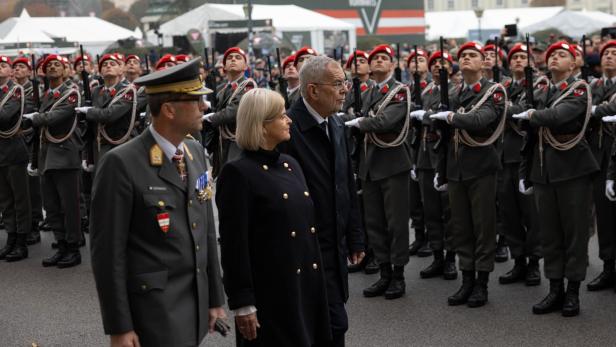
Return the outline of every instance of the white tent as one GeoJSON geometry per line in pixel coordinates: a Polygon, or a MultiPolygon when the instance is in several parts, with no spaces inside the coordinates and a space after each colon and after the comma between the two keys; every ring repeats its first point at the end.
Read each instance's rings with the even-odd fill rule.
{"type": "MultiPolygon", "coordinates": [[[[478,29],[478,20],[474,11],[449,11],[425,12],[426,26],[426,36],[428,40],[435,40],[442,36],[448,38],[459,38],[468,37],[469,31],[478,29]]],[[[517,23],[519,28],[524,28],[536,23],[538,23],[555,16],[565,8],[561,7],[536,7],[532,8],[485,9],[481,20],[481,30],[500,30],[507,24],[512,24],[517,23]]]]}
{"type": "Polygon", "coordinates": [[[32,46],[49,45],[57,41],[73,42],[83,44],[84,48],[92,54],[98,54],[104,51],[107,46],[120,39],[132,38],[141,39],[137,33],[96,17],[30,17],[25,8],[19,17],[11,17],[0,24],[0,44],[7,45],[22,43],[27,43],[32,46]]]}
{"type": "MultiPolygon", "coordinates": [[[[347,33],[350,47],[356,47],[356,35],[355,28],[352,24],[294,5],[253,5],[252,18],[256,20],[262,20],[271,19],[273,27],[277,36],[281,37],[284,32],[310,32],[311,46],[321,53],[325,45],[324,31],[341,31],[347,33]]],[[[218,21],[225,20],[245,20],[243,5],[205,4],[161,25],[158,31],[163,34],[163,43],[169,46],[173,35],[186,35],[189,30],[196,29],[202,33],[204,38],[209,41],[209,34],[217,31],[209,28],[208,22],[212,20],[218,21]]],[[[151,29],[147,34],[147,38],[152,42],[156,42],[156,36],[151,29]]],[[[247,28],[236,28],[236,32],[245,32],[247,28]]],[[[229,33],[232,30],[226,29],[229,33]]]]}
{"type": "Polygon", "coordinates": [[[616,25],[616,16],[601,12],[593,11],[572,11],[564,10],[550,18],[534,24],[522,27],[521,31],[531,33],[543,30],[555,28],[567,35],[573,37],[577,37],[597,31],[604,27],[610,27],[616,25]]]}

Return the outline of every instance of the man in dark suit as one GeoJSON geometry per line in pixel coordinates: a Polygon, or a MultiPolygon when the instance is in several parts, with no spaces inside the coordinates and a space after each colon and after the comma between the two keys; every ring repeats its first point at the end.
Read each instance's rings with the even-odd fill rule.
{"type": "Polygon", "coordinates": [[[203,147],[194,140],[186,138],[186,134],[201,130],[204,105],[202,97],[207,91],[198,78],[198,59],[145,76],[135,81],[146,87],[153,124],[137,138],[108,152],[98,164],[93,187],[91,235],[92,265],[100,301],[105,334],[111,334],[111,346],[198,346],[208,331],[212,332],[217,319],[226,316],[222,307],[224,302],[211,198],[212,192],[203,147]]]}
{"type": "Polygon", "coordinates": [[[336,114],[341,108],[347,92],[344,81],[344,73],[337,62],[325,56],[317,56],[305,62],[300,73],[300,91],[302,96],[291,108],[288,113],[293,122],[291,129],[291,140],[280,148],[296,158],[302,167],[315,207],[317,230],[325,272],[333,341],[331,346],[344,346],[344,335],[348,327],[348,319],[344,305],[348,298],[348,285],[347,256],[353,264],[359,263],[364,257],[364,245],[357,198],[354,182],[350,156],[347,147],[344,123],[336,114]]]}

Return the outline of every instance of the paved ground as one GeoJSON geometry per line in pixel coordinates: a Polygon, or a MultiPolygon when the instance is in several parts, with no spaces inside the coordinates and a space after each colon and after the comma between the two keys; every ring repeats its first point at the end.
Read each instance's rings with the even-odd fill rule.
{"type": "MultiPolygon", "coordinates": [[[[496,283],[496,277],[511,268],[511,262],[497,265],[490,284],[490,302],[485,308],[447,307],[445,298],[457,289],[459,282],[438,279],[420,280],[417,272],[430,262],[430,258],[412,258],[406,269],[407,283],[407,295],[399,300],[387,301],[382,298],[365,299],[361,295],[361,290],[375,280],[377,275],[352,274],[350,280],[351,292],[348,306],[350,325],[347,346],[565,346],[608,346],[616,344],[614,321],[616,309],[616,295],[611,291],[590,294],[584,288],[581,295],[582,313],[579,317],[566,319],[557,314],[533,316],[530,307],[544,296],[547,286],[545,280],[541,287],[528,288],[521,284],[504,287],[496,283]]],[[[41,259],[50,253],[51,234],[44,232],[42,244],[30,247],[30,259],[14,264],[0,263],[0,347],[28,347],[35,343],[40,347],[57,346],[108,346],[108,338],[103,335],[99,309],[87,249],[84,253],[84,263],[79,267],[63,270],[40,267],[41,259]]],[[[601,270],[596,255],[596,237],[590,242],[591,262],[587,277],[592,278],[601,270]]],[[[202,346],[233,346],[234,339],[208,336],[202,346]]],[[[0,243],[4,245],[6,234],[1,231],[0,243]]]]}

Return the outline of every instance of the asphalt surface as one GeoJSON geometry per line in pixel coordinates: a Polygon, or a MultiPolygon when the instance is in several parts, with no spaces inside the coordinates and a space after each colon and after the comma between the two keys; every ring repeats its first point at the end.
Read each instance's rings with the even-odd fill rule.
{"type": "MultiPolygon", "coordinates": [[[[531,314],[532,305],[542,299],[547,291],[547,282],[544,278],[540,287],[525,287],[522,283],[505,286],[497,284],[497,277],[510,269],[512,262],[498,264],[490,280],[488,305],[482,308],[448,307],[445,299],[458,289],[459,281],[437,279],[421,280],[418,272],[431,262],[431,258],[412,257],[406,269],[407,295],[401,299],[390,301],[381,298],[362,298],[361,290],[376,280],[378,275],[350,274],[350,298],[347,307],[351,326],[347,335],[347,346],[608,346],[616,344],[614,321],[616,309],[616,294],[612,291],[587,293],[584,282],[581,292],[581,316],[573,318],[564,318],[557,313],[540,316],[531,314]]],[[[30,247],[30,258],[17,263],[0,262],[0,347],[62,346],[109,346],[108,338],[103,333],[97,297],[90,264],[88,248],[82,248],[83,264],[71,269],[42,268],[41,259],[51,254],[50,246],[53,236],[49,233],[43,233],[43,243],[30,247]]],[[[597,240],[594,236],[589,243],[591,265],[588,270],[588,281],[601,272],[601,264],[597,257],[597,240]]],[[[208,336],[201,346],[234,346],[234,337],[208,336]]],[[[4,245],[6,234],[3,230],[0,234],[0,244],[4,245]]]]}

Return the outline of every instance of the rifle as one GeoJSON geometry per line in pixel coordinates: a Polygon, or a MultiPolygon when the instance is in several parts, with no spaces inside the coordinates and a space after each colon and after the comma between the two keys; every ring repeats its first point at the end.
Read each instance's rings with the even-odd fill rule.
{"type": "MultiPolygon", "coordinates": [[[[211,109],[207,112],[214,112],[217,110],[218,102],[216,93],[217,93],[216,71],[214,62],[215,60],[215,56],[214,48],[212,48],[212,65],[210,61],[207,47],[204,47],[204,53],[205,69],[208,73],[205,82],[207,87],[213,91],[208,97],[211,104],[211,109]]],[[[202,131],[201,129],[202,144],[208,151],[209,153],[213,153],[216,151],[218,144],[218,130],[211,125],[208,121],[203,121],[202,131]]]]}
{"type": "MultiPolygon", "coordinates": [[[[87,127],[85,135],[86,157],[86,163],[94,165],[94,152],[96,137],[97,126],[96,122],[86,121],[87,127]]],[[[92,106],[92,96],[91,92],[90,87],[89,75],[85,68],[85,58],[82,44],[80,45],[81,63],[82,68],[81,75],[82,85],[83,83],[84,106],[92,106]]],[[[83,114],[83,119],[85,119],[85,114],[83,114]]]]}
{"type": "MultiPolygon", "coordinates": [[[[448,92],[448,72],[445,66],[444,49],[444,40],[442,36],[440,38],[440,50],[441,54],[440,59],[441,67],[439,71],[440,100],[439,111],[449,111],[450,109],[449,97],[448,92]]],[[[441,146],[443,141],[447,141],[449,136],[449,126],[438,126],[437,132],[439,132],[440,137],[432,148],[436,150],[441,146]]]]}
{"type": "Polygon", "coordinates": [[[270,90],[275,90],[276,86],[276,83],[273,81],[272,76],[271,62],[269,54],[266,57],[267,62],[268,74],[268,84],[270,88],[270,90]]]}
{"type": "Polygon", "coordinates": [[[396,50],[397,48],[396,59],[395,78],[397,81],[401,82],[402,78],[402,72],[400,66],[400,43],[397,43],[396,50]]]}
{"type": "Polygon", "coordinates": [[[344,71],[344,47],[341,46],[340,49],[340,64],[344,71]]]}
{"type": "Polygon", "coordinates": [[[358,75],[357,56],[357,49],[355,49],[353,54],[354,54],[353,58],[354,66],[354,75],[352,79],[353,87],[353,93],[354,101],[353,106],[355,115],[358,115],[361,111],[362,106],[361,93],[361,83],[360,79],[358,75]]]}
{"type": "Polygon", "coordinates": [[[498,46],[499,48],[499,40],[496,36],[494,46],[495,44],[495,62],[493,68],[492,66],[493,76],[493,80],[496,84],[500,82],[500,69],[498,65],[499,53],[498,46]]]}
{"type": "Polygon", "coordinates": [[[582,79],[588,82],[589,72],[589,67],[587,63],[586,56],[586,35],[582,35],[582,52],[583,64],[581,68],[581,73],[582,79]]]}
{"type": "Polygon", "coordinates": [[[148,75],[150,73],[150,69],[149,62],[148,54],[146,54],[144,55],[145,69],[145,74],[143,75],[148,75]]]}
{"type": "Polygon", "coordinates": [[[333,51],[333,59],[337,61],[338,60],[337,53],[337,48],[334,48],[333,51]]]}
{"type": "MultiPolygon", "coordinates": [[[[525,106],[526,110],[533,109],[535,108],[534,93],[533,70],[531,63],[531,54],[529,34],[527,32],[526,36],[527,58],[527,65],[524,69],[525,78],[526,82],[525,91],[525,106]]],[[[529,121],[524,120],[520,122],[521,129],[526,133],[524,144],[521,149],[521,153],[527,155],[529,154],[533,147],[535,142],[534,133],[530,125],[529,121]]]]}
{"type": "MultiPolygon", "coordinates": [[[[39,82],[36,69],[36,62],[35,55],[31,53],[32,69],[32,77],[31,81],[33,89],[33,99],[35,111],[40,111],[41,103],[40,97],[39,82]]],[[[30,125],[32,128],[33,132],[32,142],[31,167],[35,171],[38,167],[38,161],[40,145],[40,129],[32,126],[30,121],[30,125]]]]}
{"type": "Polygon", "coordinates": [[[277,61],[280,71],[278,78],[278,85],[279,91],[283,97],[285,102],[285,109],[288,109],[290,107],[287,90],[287,84],[285,79],[284,78],[284,71],[283,67],[281,63],[279,48],[277,46],[276,51],[277,61]]]}
{"type": "Polygon", "coordinates": [[[421,95],[420,84],[421,84],[419,71],[418,70],[418,52],[416,44],[414,47],[415,56],[414,57],[415,71],[413,74],[414,85],[413,92],[415,101],[414,106],[415,104],[415,110],[418,110],[423,109],[423,105],[421,95]]]}
{"type": "MultiPolygon", "coordinates": [[[[50,88],[49,80],[46,75],[47,74],[44,74],[43,81],[43,90],[46,91],[50,88]]],[[[48,54],[44,54],[42,58],[41,59],[45,60],[47,58],[48,54]]]]}

